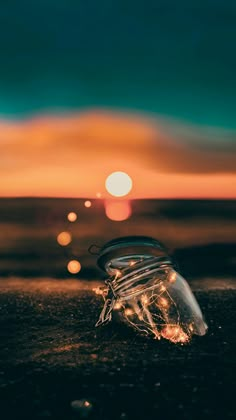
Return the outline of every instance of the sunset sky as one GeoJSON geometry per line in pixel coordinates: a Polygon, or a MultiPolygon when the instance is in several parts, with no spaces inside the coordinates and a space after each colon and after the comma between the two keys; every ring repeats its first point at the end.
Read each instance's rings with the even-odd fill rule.
{"type": "Polygon", "coordinates": [[[28,0],[1,3],[0,10],[1,63],[0,68],[0,196],[26,196],[95,197],[98,191],[106,198],[105,179],[113,171],[125,171],[133,178],[132,198],[157,197],[164,198],[236,198],[236,88],[235,27],[236,5],[229,0],[224,2],[206,0],[182,1],[105,1],[72,2],[70,6],[66,0],[33,2],[28,0]]]}

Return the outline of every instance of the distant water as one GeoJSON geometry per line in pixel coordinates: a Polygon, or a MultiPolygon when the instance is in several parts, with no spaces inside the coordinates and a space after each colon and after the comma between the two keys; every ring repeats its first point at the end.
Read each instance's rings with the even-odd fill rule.
{"type": "Polygon", "coordinates": [[[84,207],[84,200],[78,199],[42,199],[20,198],[18,199],[0,199],[0,277],[43,277],[97,279],[101,279],[104,275],[96,268],[96,257],[89,254],[88,249],[91,244],[103,245],[107,241],[119,236],[132,235],[147,235],[157,238],[165,244],[178,262],[181,272],[189,278],[193,278],[205,276],[224,277],[234,276],[236,267],[236,201],[174,200],[136,200],[132,202],[133,214],[129,220],[122,222],[114,222],[108,219],[105,214],[102,200],[92,200],[92,207],[88,209],[84,207]],[[70,229],[73,239],[71,245],[65,248],[58,245],[56,238],[59,232],[70,229]],[[73,258],[78,258],[82,266],[81,273],[73,276],[68,273],[66,268],[68,261],[73,258]],[[69,211],[74,211],[79,215],[75,223],[68,223],[66,216],[69,211]]]}

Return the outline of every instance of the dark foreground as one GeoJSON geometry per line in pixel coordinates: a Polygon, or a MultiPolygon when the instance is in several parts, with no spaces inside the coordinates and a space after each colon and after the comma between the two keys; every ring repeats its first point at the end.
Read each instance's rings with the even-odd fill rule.
{"type": "Polygon", "coordinates": [[[99,297],[93,293],[91,283],[68,281],[21,282],[2,280],[0,288],[1,323],[0,328],[1,343],[0,354],[1,361],[0,376],[1,406],[1,420],[21,418],[31,420],[45,418],[70,420],[82,418],[111,420],[120,419],[222,419],[235,418],[235,364],[236,290],[233,282],[228,281],[218,282],[200,281],[192,284],[209,326],[209,333],[204,337],[195,337],[190,345],[183,346],[149,340],[139,337],[128,328],[114,324],[97,330],[94,327],[102,304],[99,297]]]}

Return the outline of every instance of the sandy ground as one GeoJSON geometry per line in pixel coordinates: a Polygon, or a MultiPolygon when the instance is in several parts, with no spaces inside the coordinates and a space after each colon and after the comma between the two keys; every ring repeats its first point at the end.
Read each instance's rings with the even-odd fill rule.
{"type": "Polygon", "coordinates": [[[116,419],[222,419],[235,418],[235,409],[234,398],[236,381],[235,376],[235,351],[236,289],[234,281],[229,279],[197,279],[192,284],[210,329],[205,337],[195,337],[190,344],[184,346],[176,345],[163,341],[155,341],[138,336],[132,330],[113,321],[111,325],[96,330],[94,326],[102,305],[100,298],[91,290],[97,283],[44,279],[32,281],[14,278],[0,282],[0,337],[0,378],[1,420],[21,418],[31,420],[45,418],[70,420],[82,418],[111,420],[116,419]]]}

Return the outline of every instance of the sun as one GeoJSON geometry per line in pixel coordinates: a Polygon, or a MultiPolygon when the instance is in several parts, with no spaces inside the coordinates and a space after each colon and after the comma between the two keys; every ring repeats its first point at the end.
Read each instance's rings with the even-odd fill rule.
{"type": "Polygon", "coordinates": [[[107,178],[105,182],[106,189],[112,196],[119,197],[125,196],[131,191],[133,184],[131,177],[126,173],[124,172],[118,171],[110,174],[107,178]]]}

